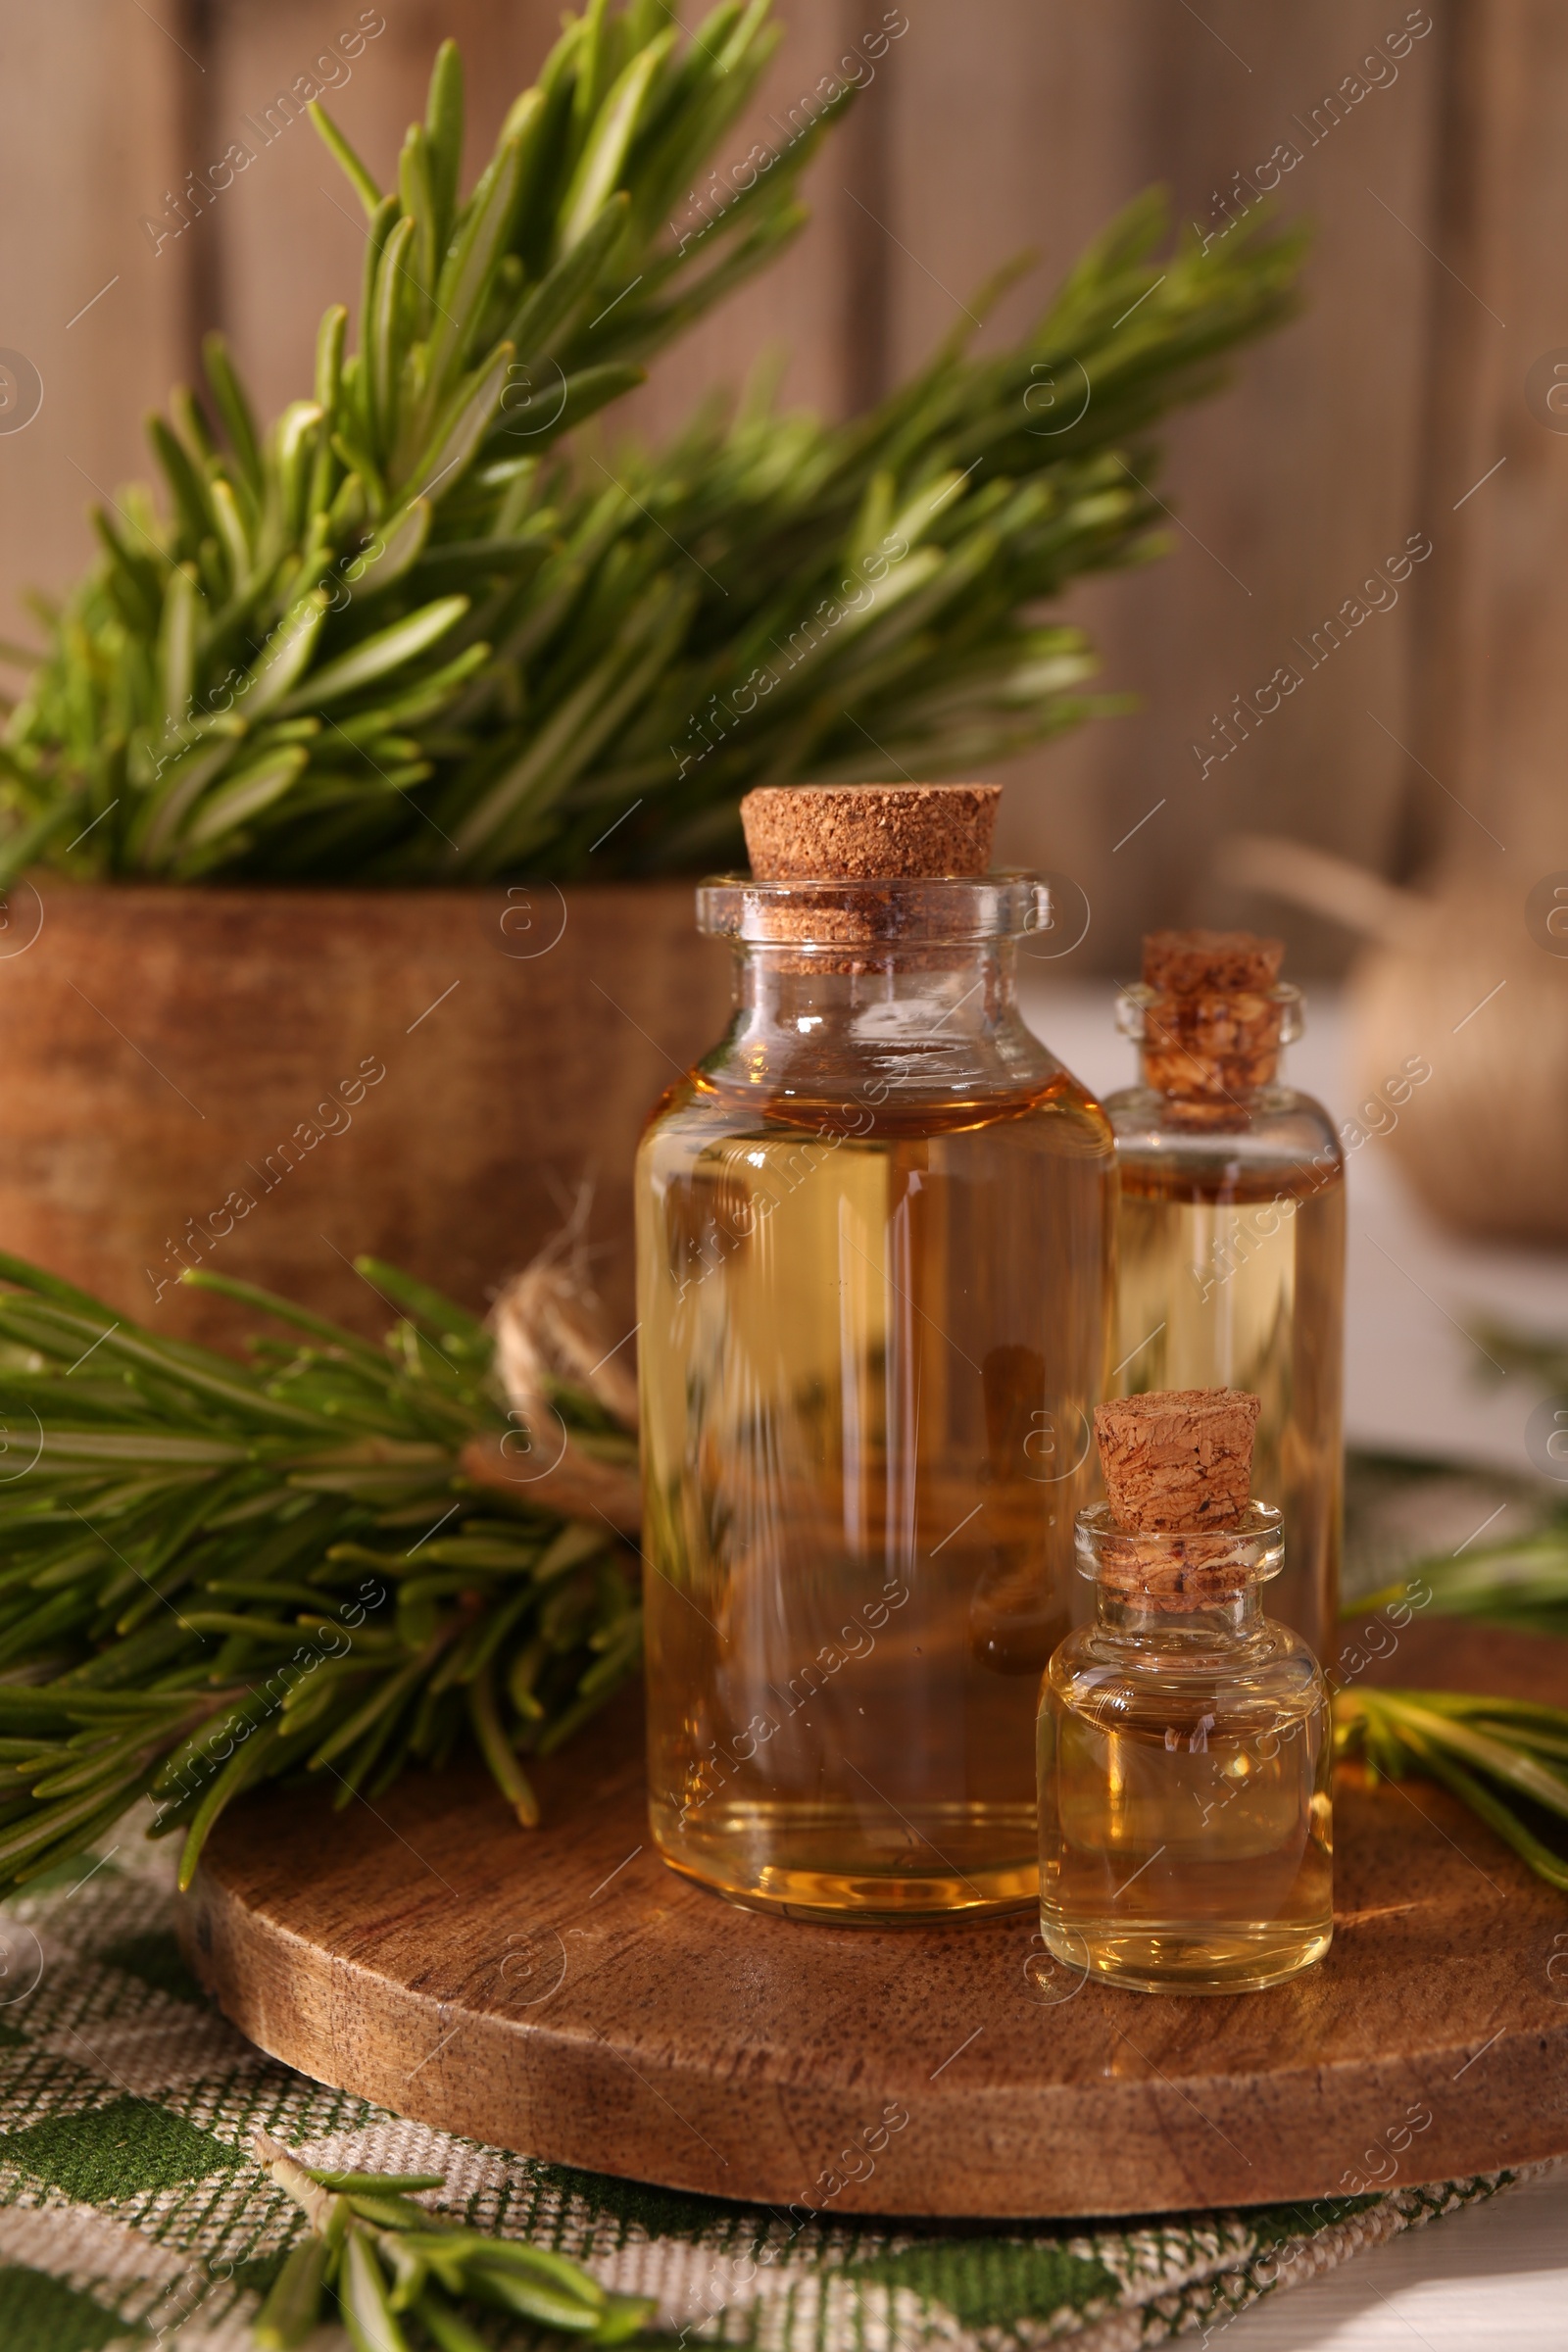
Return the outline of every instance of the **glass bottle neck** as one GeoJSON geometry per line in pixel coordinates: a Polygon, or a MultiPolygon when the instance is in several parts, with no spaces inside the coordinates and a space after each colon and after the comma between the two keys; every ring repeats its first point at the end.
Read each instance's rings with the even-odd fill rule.
{"type": "Polygon", "coordinates": [[[710,1080],[796,1098],[796,1109],[847,1090],[858,1102],[900,1096],[905,1109],[1030,1096],[1060,1077],[1059,1066],[1029,1033],[1017,1011],[1015,983],[1017,942],[1051,921],[1049,889],[1031,875],[1004,871],[972,879],[945,877],[774,880],[718,877],[698,888],[698,928],[732,942],[736,954],[734,1014],[726,1040],[701,1066],[710,1080]]]}
{"type": "Polygon", "coordinates": [[[733,1003],[746,1033],[825,1040],[833,1034],[865,1042],[919,1044],[978,1036],[1017,1018],[1015,950],[1011,941],[946,949],[927,947],[907,958],[867,958],[811,955],[796,949],[748,945],[737,949],[733,1003]]]}
{"type": "Polygon", "coordinates": [[[1098,1625],[1110,1640],[1175,1652],[1249,1642],[1265,1629],[1260,1596],[1263,1583],[1282,1568],[1284,1555],[1281,1511],[1253,1500],[1232,1527],[1186,1531],[1124,1531],[1104,1501],[1081,1510],[1075,1522],[1075,1547],[1081,1572],[1093,1579],[1098,1625]]]}
{"type": "Polygon", "coordinates": [[[1215,991],[1188,996],[1160,991],[1142,983],[1122,989],[1117,1003],[1117,1026],[1138,1045],[1143,1083],[1180,1116],[1200,1124],[1220,1121],[1253,1105],[1262,1095],[1279,1084],[1284,1048],[1302,1034],[1300,991],[1286,983],[1258,992],[1215,991]]]}
{"type": "Polygon", "coordinates": [[[1011,940],[946,946],[924,945],[897,956],[807,954],[800,949],[747,944],[737,952],[733,1018],[724,1042],[703,1066],[712,1080],[768,1095],[782,1115],[800,1115],[808,1104],[832,1106],[857,1134],[887,1118],[951,1118],[964,1108],[1029,1099],[1052,1083],[1059,1067],[1023,1023],[1017,1006],[1011,940]]]}
{"type": "Polygon", "coordinates": [[[1265,1628],[1260,1580],[1253,1577],[1231,1593],[1198,1607],[1177,1611],[1097,1581],[1095,1589],[1096,1624],[1114,1641],[1133,1642],[1146,1649],[1152,1645],[1166,1649],[1207,1651],[1254,1640],[1265,1628]]]}

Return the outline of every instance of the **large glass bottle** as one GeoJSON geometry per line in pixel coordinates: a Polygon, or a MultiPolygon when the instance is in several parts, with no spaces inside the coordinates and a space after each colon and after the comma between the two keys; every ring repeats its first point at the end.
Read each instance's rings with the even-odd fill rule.
{"type": "MultiPolygon", "coordinates": [[[[1043,919],[1043,892],[1026,876],[880,878],[867,832],[901,792],[842,789],[818,863],[842,852],[853,877],[717,881],[699,891],[699,923],[735,949],[735,1012],[726,1039],[664,1098],[642,1144],[637,1174],[651,1820],[665,1859],[740,1902],[806,1915],[886,1921],[1027,1904],[1038,1885],[1032,1727],[1041,1671],[1068,1624],[1073,1520],[1092,1480],[1090,1420],[1106,1365],[1115,1177],[1108,1124],[1099,1107],[1020,1022],[1014,993],[1015,941],[1043,919]]],[[[828,802],[809,790],[755,798],[828,802]]]]}
{"type": "Polygon", "coordinates": [[[1286,1563],[1270,1606],[1319,1655],[1331,1655],[1338,1605],[1343,1509],[1342,1422],[1345,1204],[1343,1156],[1330,1116],[1318,1102],[1279,1083],[1281,1049],[1301,1032],[1299,992],[1278,981],[1282,945],[1248,933],[1157,932],[1145,939],[1143,982],[1121,992],[1119,1023],[1141,1048],[1143,1084],[1107,1098],[1121,1173],[1111,1396],[1228,1386],[1262,1399],[1256,1439],[1256,1489],[1282,1505],[1286,1563]]]}

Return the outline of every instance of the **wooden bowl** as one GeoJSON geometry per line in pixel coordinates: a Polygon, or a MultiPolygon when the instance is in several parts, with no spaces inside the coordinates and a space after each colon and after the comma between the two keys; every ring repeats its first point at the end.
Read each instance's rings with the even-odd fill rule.
{"type": "Polygon", "coordinates": [[[631,1325],[630,1173],[639,1127],[663,1087],[721,1033],[728,999],[725,956],[695,933],[690,884],[401,891],[79,886],[45,875],[11,892],[0,941],[0,1248],[42,1262],[159,1331],[229,1346],[254,1319],[176,1282],[180,1264],[197,1264],[290,1294],[366,1333],[384,1329],[388,1309],[351,1265],[359,1251],[384,1257],[476,1307],[564,1221],[583,1178],[593,1181],[594,1272],[619,1329],[631,1325]]]}

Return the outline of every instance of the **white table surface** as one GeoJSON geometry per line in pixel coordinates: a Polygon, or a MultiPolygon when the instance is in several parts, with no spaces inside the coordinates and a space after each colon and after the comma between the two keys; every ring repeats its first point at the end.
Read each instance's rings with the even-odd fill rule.
{"type": "Polygon", "coordinates": [[[1229,2352],[1559,2352],[1568,2342],[1568,2169],[1501,2192],[1492,2203],[1454,2214],[1353,2257],[1320,2278],[1271,2295],[1205,2339],[1229,2352]]]}
{"type": "MultiPolygon", "coordinates": [[[[1487,1369],[1459,1325],[1480,1308],[1543,1331],[1568,1334],[1568,1255],[1466,1244],[1437,1229],[1411,1197],[1375,1138],[1354,1154],[1348,1175],[1347,1437],[1352,1445],[1529,1471],[1523,1426],[1538,1396],[1517,1377],[1478,1379],[1487,1369]]],[[[1202,2340],[1231,2352],[1564,2352],[1568,2345],[1568,2167],[1353,2258],[1320,2279],[1275,2294],[1202,2340]]],[[[1119,1090],[1134,1078],[1133,1049],[1113,1027],[1111,984],[1030,978],[1022,990],[1025,1017],[1068,1066],[1097,1094],[1119,1090]]],[[[1307,1034],[1289,1055],[1289,1082],[1321,1099],[1339,1120],[1348,1114],[1343,1014],[1333,990],[1309,993],[1307,1034]]]]}

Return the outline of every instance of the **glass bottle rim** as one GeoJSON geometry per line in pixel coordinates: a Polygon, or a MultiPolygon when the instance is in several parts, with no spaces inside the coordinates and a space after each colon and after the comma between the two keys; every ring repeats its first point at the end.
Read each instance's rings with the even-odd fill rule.
{"type": "MultiPolygon", "coordinates": [[[[1304,1032],[1304,1003],[1301,989],[1294,983],[1280,981],[1265,990],[1243,989],[1231,991],[1204,988],[1193,1001],[1199,1003],[1242,997],[1262,998],[1280,1007],[1280,1025],[1276,1042],[1279,1049],[1297,1043],[1304,1032]]],[[[1156,1003],[1169,1002],[1167,993],[1141,981],[1124,984],[1117,992],[1115,1014],[1116,1024],[1121,1033],[1136,1043],[1146,1042],[1148,1009],[1156,1003]]]]}
{"type": "Polygon", "coordinates": [[[980,944],[1021,937],[1053,926],[1052,897],[1049,883],[1025,870],[1003,869],[977,878],[940,877],[758,881],[743,875],[717,875],[700,883],[696,894],[697,927],[701,933],[751,945],[787,947],[798,954],[842,956],[847,945],[872,944],[890,947],[980,944]]]}
{"type": "Polygon", "coordinates": [[[1235,1591],[1277,1575],[1284,1565],[1283,1512],[1277,1507],[1253,1499],[1235,1526],[1210,1530],[1126,1532],[1117,1525],[1108,1502],[1102,1500],[1080,1511],[1075,1519],[1075,1558],[1079,1573],[1091,1580],[1125,1591],[1140,1585],[1156,1584],[1184,1567],[1211,1581],[1234,1582],[1235,1591]]]}

